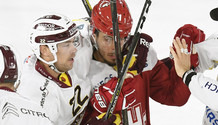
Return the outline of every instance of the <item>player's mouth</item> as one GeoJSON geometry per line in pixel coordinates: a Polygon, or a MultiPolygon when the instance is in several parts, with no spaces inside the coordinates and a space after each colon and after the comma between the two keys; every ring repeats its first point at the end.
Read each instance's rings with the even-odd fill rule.
{"type": "Polygon", "coordinates": [[[109,58],[114,60],[115,58],[116,60],[116,55],[114,54],[108,54],[109,58]]]}
{"type": "Polygon", "coordinates": [[[74,58],[70,58],[69,61],[73,63],[74,62],[74,58]]]}

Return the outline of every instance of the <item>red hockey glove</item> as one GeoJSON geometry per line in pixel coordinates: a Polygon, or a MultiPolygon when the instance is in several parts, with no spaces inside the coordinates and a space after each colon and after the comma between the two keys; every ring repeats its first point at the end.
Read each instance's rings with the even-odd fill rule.
{"type": "Polygon", "coordinates": [[[113,113],[112,116],[108,119],[106,120],[102,119],[105,114],[106,113],[104,113],[100,114],[98,117],[94,117],[84,125],[119,125],[121,123],[121,119],[119,115],[119,114],[114,115],[113,113]]]}
{"type": "MultiPolygon", "coordinates": [[[[94,94],[91,99],[91,103],[95,110],[96,110],[100,113],[106,112],[111,99],[114,92],[114,90],[116,86],[117,82],[117,78],[113,77],[115,78],[113,78],[105,84],[96,89],[95,88],[94,94]]],[[[134,82],[133,84],[134,79],[132,78],[127,78],[129,79],[125,79],[119,96],[118,99],[114,112],[120,111],[125,108],[126,108],[130,105],[136,101],[135,96],[135,90],[133,87],[134,82]]]]}
{"type": "MultiPolygon", "coordinates": [[[[145,68],[146,66],[147,57],[149,46],[150,48],[150,44],[153,40],[151,36],[147,35],[148,34],[141,33],[140,38],[138,42],[137,46],[131,61],[130,64],[129,68],[129,72],[133,73],[135,75],[141,73],[144,67],[145,68]]],[[[128,54],[129,46],[130,46],[132,42],[133,36],[130,36],[130,37],[125,44],[123,48],[122,53],[124,57],[124,59],[125,59],[127,52],[128,54]]]]}
{"type": "Polygon", "coordinates": [[[174,37],[174,40],[177,36],[178,37],[181,39],[185,39],[186,42],[188,46],[188,52],[190,52],[191,54],[191,65],[193,68],[197,67],[199,63],[198,58],[198,54],[192,53],[193,47],[193,44],[196,44],[201,42],[205,40],[205,35],[203,31],[199,29],[195,26],[190,24],[187,24],[183,26],[178,29],[174,37]]]}

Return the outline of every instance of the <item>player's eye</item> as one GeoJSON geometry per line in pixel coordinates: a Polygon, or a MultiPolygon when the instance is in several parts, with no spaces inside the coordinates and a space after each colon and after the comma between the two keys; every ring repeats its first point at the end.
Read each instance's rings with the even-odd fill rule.
{"type": "Polygon", "coordinates": [[[104,36],[104,40],[109,43],[111,43],[113,40],[113,38],[109,36],[104,36]]]}

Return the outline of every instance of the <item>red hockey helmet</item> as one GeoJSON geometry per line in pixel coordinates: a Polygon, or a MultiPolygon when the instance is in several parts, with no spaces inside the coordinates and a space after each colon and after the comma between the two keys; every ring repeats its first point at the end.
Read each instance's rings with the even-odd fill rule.
{"type": "Polygon", "coordinates": [[[0,83],[15,83],[18,77],[18,72],[17,63],[15,55],[9,46],[4,45],[0,45],[0,83]]]}
{"type": "MultiPolygon", "coordinates": [[[[112,36],[113,34],[113,32],[112,27],[113,29],[112,22],[111,9],[110,4],[110,0],[100,0],[100,2],[96,5],[95,5],[93,9],[91,18],[92,20],[93,29],[93,33],[94,33],[96,29],[97,29],[106,34],[112,36]]],[[[117,0],[117,12],[119,29],[120,33],[120,37],[125,38],[123,37],[127,37],[131,30],[132,26],[132,18],[127,5],[125,1],[123,0],[117,0]]]]}

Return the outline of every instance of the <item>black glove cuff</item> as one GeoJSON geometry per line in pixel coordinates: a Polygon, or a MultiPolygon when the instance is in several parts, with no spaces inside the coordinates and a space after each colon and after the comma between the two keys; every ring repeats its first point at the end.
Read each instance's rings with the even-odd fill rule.
{"type": "Polygon", "coordinates": [[[189,84],[193,75],[194,75],[198,74],[192,70],[194,69],[192,69],[187,71],[183,74],[182,78],[184,83],[188,86],[189,86],[189,84]]]}

